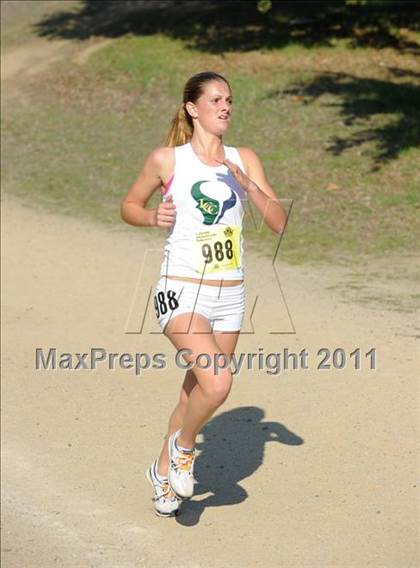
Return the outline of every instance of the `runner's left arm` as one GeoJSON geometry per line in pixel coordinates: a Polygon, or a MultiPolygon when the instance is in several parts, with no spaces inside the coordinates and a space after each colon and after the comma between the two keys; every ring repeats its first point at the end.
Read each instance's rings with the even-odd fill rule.
{"type": "Polygon", "coordinates": [[[250,198],[262,215],[265,223],[275,233],[280,234],[284,231],[287,221],[287,214],[279,199],[268,181],[261,161],[255,152],[248,148],[242,147],[238,149],[246,171],[244,173],[238,165],[226,160],[224,162],[240,184],[247,193],[249,200],[250,198]]]}

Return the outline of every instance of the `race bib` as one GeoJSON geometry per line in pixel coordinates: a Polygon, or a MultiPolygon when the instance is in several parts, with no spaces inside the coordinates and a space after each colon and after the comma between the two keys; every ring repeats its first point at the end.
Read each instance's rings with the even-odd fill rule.
{"type": "Polygon", "coordinates": [[[232,270],[240,268],[241,264],[240,253],[240,227],[235,225],[225,225],[221,226],[216,226],[196,233],[194,239],[194,264],[195,268],[200,274],[204,274],[232,270]]]}

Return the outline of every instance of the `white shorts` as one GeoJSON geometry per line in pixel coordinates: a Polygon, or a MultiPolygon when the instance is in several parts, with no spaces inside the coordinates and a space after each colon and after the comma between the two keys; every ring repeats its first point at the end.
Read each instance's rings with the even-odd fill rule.
{"type": "Polygon", "coordinates": [[[160,327],[164,330],[169,320],[180,314],[187,313],[199,313],[208,319],[214,331],[239,331],[241,327],[245,310],[245,287],[243,282],[233,286],[217,286],[173,279],[161,276],[153,292],[153,301],[155,311],[160,327]]]}

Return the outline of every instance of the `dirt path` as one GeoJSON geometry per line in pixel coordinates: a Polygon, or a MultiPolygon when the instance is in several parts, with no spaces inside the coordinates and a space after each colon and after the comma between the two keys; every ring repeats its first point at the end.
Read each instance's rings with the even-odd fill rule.
{"type": "Polygon", "coordinates": [[[2,8],[2,35],[5,39],[2,44],[1,63],[3,94],[4,99],[8,102],[10,98],[21,95],[21,91],[30,79],[50,70],[65,60],[72,60],[79,64],[85,63],[91,54],[108,44],[112,40],[101,38],[93,38],[80,42],[64,39],[48,39],[37,36],[33,30],[37,21],[43,16],[56,12],[71,10],[77,6],[77,2],[66,0],[41,1],[35,2],[23,0],[19,1],[4,1],[2,8]]]}
{"type": "MultiPolygon", "coordinates": [[[[305,348],[309,354],[309,370],[292,370],[271,376],[263,370],[243,370],[237,377],[229,399],[201,433],[196,469],[199,480],[196,494],[177,519],[160,519],[153,514],[149,488],[143,473],[160,448],[168,417],[176,400],[184,371],[175,366],[173,350],[162,335],[123,333],[127,325],[135,328],[136,319],[128,319],[139,274],[145,287],[157,277],[157,263],[152,261],[163,242],[160,234],[155,242],[129,227],[113,230],[81,221],[45,214],[8,198],[3,204],[3,558],[8,568],[25,566],[166,567],[283,566],[360,566],[415,567],[419,562],[416,540],[416,366],[419,326],[413,315],[342,302],[342,297],[327,288],[343,282],[345,270],[292,267],[279,263],[277,267],[296,334],[269,335],[270,326],[289,325],[287,313],[280,300],[277,313],[264,311],[254,320],[256,334],[242,334],[237,352],[282,352],[285,347],[297,352],[305,348]],[[167,369],[144,371],[140,377],[127,370],[35,370],[35,348],[56,347],[58,352],[81,353],[95,346],[117,353],[164,353],[167,369]],[[378,370],[371,371],[363,360],[361,370],[316,370],[317,352],[321,347],[368,350],[376,347],[378,370]],[[149,261],[141,273],[142,260],[146,254],[149,261]]],[[[248,304],[257,290],[264,297],[276,297],[277,290],[267,261],[250,258],[247,297],[248,304]]],[[[138,287],[139,300],[133,304],[139,309],[144,296],[138,287]]]]}

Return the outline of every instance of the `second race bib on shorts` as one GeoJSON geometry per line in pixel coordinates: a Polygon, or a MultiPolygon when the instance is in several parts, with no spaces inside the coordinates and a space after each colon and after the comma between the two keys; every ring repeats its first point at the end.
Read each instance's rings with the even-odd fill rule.
{"type": "Polygon", "coordinates": [[[205,271],[205,274],[210,273],[219,272],[240,268],[241,264],[240,253],[240,227],[233,225],[222,225],[213,227],[196,233],[194,237],[194,265],[197,271],[201,274],[205,271]]]}

